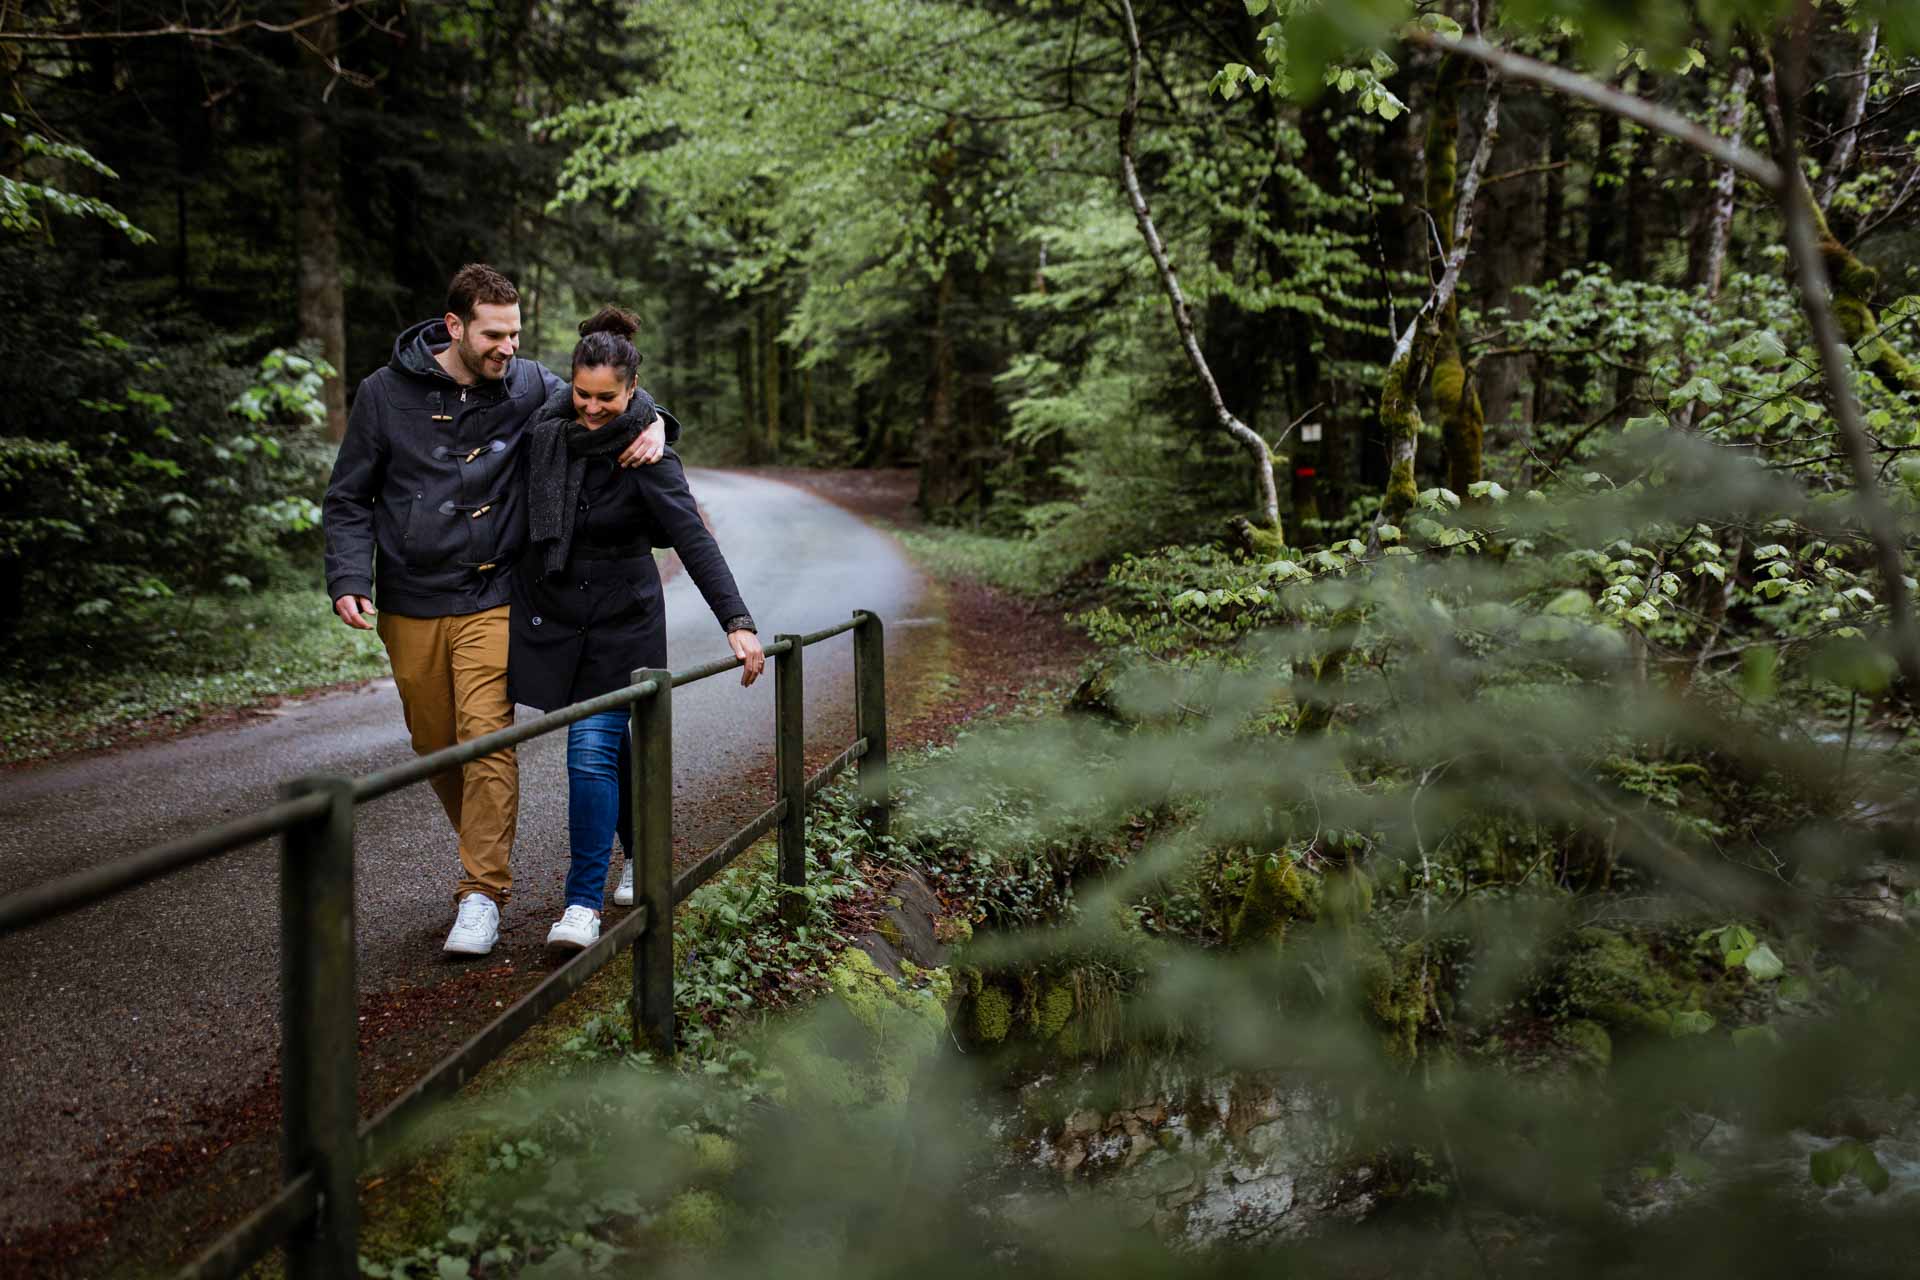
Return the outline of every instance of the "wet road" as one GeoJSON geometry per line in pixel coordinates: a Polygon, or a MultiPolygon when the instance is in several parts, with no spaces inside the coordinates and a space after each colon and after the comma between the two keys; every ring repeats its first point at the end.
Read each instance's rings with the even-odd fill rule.
{"type": "MultiPolygon", "coordinates": [[[[271,1066],[277,1042],[277,848],[264,842],[0,942],[0,1150],[0,1241],[84,1210],[88,1186],[120,1157],[157,1141],[176,1141],[187,1110],[257,1083],[271,1066]]],[[[10,890],[117,857],[273,802],[280,780],[305,773],[358,775],[411,757],[391,681],[284,707],[257,723],[0,777],[0,890],[10,890]]],[[[698,470],[690,478],[763,635],[812,631],[869,608],[892,622],[911,616],[924,586],[895,541],[838,508],[777,480],[698,470]]],[[[472,970],[440,955],[458,866],[455,841],[428,788],[418,785],[358,810],[358,936],[362,993],[441,982],[472,970]]],[[[772,748],[773,665],[751,690],[730,673],[675,691],[676,832],[698,849],[721,839],[739,820],[741,789],[763,790],[772,748]]],[[[563,733],[520,747],[522,790],[513,902],[504,914],[501,944],[487,962],[539,967],[546,929],[559,912],[567,858],[563,733]]],[[[845,635],[807,650],[808,743],[834,747],[851,738],[851,645],[845,635]]],[[[684,572],[667,583],[670,664],[681,669],[726,653],[720,629],[684,572]]]]}

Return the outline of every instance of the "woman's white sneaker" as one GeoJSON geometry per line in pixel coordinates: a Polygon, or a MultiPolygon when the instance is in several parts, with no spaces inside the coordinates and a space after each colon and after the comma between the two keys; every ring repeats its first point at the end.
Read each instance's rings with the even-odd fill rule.
{"type": "Polygon", "coordinates": [[[630,906],[634,902],[634,873],[632,859],[627,857],[624,861],[622,874],[614,895],[615,905],[630,906]]]}
{"type": "Polygon", "coordinates": [[[561,918],[550,929],[546,942],[548,948],[580,950],[591,945],[600,937],[601,922],[599,913],[583,906],[573,905],[566,908],[561,918]]]}
{"type": "Polygon", "coordinates": [[[456,920],[444,943],[444,951],[450,954],[480,956],[491,952],[497,940],[500,916],[498,906],[484,894],[472,892],[460,899],[456,920]]]}

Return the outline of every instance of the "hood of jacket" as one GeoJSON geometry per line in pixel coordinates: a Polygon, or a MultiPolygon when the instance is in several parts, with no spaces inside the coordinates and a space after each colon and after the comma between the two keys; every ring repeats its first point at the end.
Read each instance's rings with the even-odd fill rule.
{"type": "MultiPolygon", "coordinates": [[[[443,318],[422,321],[406,329],[396,339],[388,366],[398,372],[441,382],[449,386],[458,386],[457,381],[437,362],[436,352],[452,343],[450,335],[443,318]]],[[[520,361],[517,356],[508,362],[499,384],[513,386],[520,361]]]]}

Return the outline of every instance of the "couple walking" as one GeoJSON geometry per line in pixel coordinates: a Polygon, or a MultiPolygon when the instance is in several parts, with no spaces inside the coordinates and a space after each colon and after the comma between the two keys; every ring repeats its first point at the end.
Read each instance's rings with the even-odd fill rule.
{"type": "MultiPolygon", "coordinates": [[[[637,386],[636,317],[611,306],[582,323],[567,380],[516,354],[521,330],[518,290],[492,267],[471,263],[453,276],[443,316],[401,333],[389,364],[365,378],[358,390],[324,502],[325,574],[335,612],[348,627],[377,629],[389,655],[414,750],[423,755],[509,726],[516,701],[547,711],[624,686],[634,668],[667,665],[663,597],[652,549],[673,546],[716,617],[750,685],[765,667],[754,624],[716,542],[701,520],[673,444],[680,425],[637,386]]],[[[549,947],[581,949],[598,938],[612,839],[632,850],[627,715],[615,710],[572,723],[568,737],[570,863],[564,913],[547,934],[549,947]]],[[[508,748],[430,780],[458,838],[462,871],[447,953],[483,956],[492,950],[513,884],[509,863],[518,819],[516,753],[508,748]]],[[[630,855],[614,900],[633,901],[630,855]]]]}

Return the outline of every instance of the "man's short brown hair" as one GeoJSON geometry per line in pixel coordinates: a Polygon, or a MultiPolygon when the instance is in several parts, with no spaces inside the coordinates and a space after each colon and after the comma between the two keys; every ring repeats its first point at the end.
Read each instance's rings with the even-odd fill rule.
{"type": "Polygon", "coordinates": [[[453,277],[448,286],[446,310],[460,318],[463,323],[471,320],[476,304],[505,305],[519,303],[518,289],[508,278],[487,264],[471,263],[462,267],[453,277]]]}

